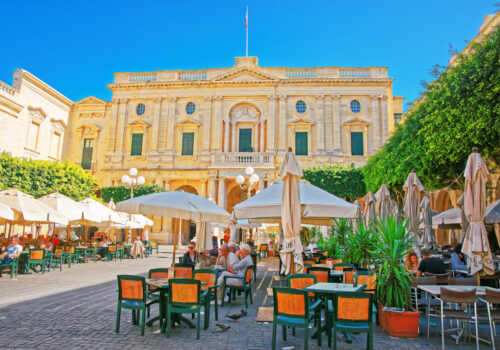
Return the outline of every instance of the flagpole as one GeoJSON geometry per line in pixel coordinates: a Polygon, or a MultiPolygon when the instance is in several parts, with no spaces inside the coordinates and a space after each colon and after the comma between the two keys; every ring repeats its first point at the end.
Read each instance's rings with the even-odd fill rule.
{"type": "Polygon", "coordinates": [[[248,7],[247,5],[246,14],[246,21],[245,25],[246,29],[246,57],[248,57],[248,7]]]}

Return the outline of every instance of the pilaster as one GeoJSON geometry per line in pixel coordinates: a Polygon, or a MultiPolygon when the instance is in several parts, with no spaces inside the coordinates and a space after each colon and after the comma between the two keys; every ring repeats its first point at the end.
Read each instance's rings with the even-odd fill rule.
{"type": "Polygon", "coordinates": [[[317,148],[318,146],[318,151],[324,151],[325,149],[325,132],[324,111],[324,96],[322,95],[318,95],[317,97],[316,95],[317,101],[317,114],[318,122],[317,126],[318,136],[318,141],[317,148]]]}
{"type": "Polygon", "coordinates": [[[333,95],[333,106],[332,110],[333,116],[333,146],[334,150],[341,150],[341,126],[340,103],[340,95],[333,95]]]}
{"type": "Polygon", "coordinates": [[[287,147],[286,148],[287,142],[287,95],[280,95],[279,98],[279,132],[278,136],[279,142],[279,150],[283,152],[285,152],[287,147]]]}
{"type": "Polygon", "coordinates": [[[373,139],[373,148],[372,146],[373,153],[380,145],[380,130],[379,109],[379,96],[373,94],[372,99],[372,117],[373,139]]]}
{"type": "MultiPolygon", "coordinates": [[[[213,97],[212,96],[208,96],[204,98],[205,102],[204,121],[202,128],[203,128],[203,151],[207,153],[209,152],[210,148],[210,143],[211,137],[210,137],[212,125],[211,121],[212,121],[211,115],[212,113],[212,101],[213,97]]],[[[214,130],[214,134],[218,132],[214,130]]]]}
{"type": "Polygon", "coordinates": [[[154,101],[154,110],[152,127],[151,144],[150,150],[156,153],[158,150],[158,143],[159,129],[159,124],[161,109],[161,103],[162,99],[160,98],[155,98],[154,101]]]}
{"type": "Polygon", "coordinates": [[[177,108],[176,107],[177,101],[177,97],[170,97],[169,100],[169,111],[167,133],[167,141],[166,139],[167,148],[166,146],[167,151],[173,152],[174,150],[174,133],[175,129],[176,113],[177,108]]]}
{"type": "Polygon", "coordinates": [[[274,95],[269,95],[268,98],[269,117],[268,117],[267,140],[267,146],[269,150],[274,150],[275,148],[276,125],[276,96],[274,95]]]}

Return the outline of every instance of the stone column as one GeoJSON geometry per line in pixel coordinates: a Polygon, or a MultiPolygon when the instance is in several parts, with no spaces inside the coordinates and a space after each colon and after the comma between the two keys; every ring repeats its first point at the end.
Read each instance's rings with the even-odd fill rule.
{"type": "Polygon", "coordinates": [[[216,185],[215,180],[214,178],[210,178],[209,183],[209,194],[208,198],[212,198],[215,202],[217,196],[216,191],[216,185]]]}
{"type": "Polygon", "coordinates": [[[324,101],[324,96],[322,95],[318,95],[317,98],[317,109],[318,123],[317,127],[318,135],[318,151],[324,151],[325,147],[325,134],[324,113],[323,103],[324,101]]]}
{"type": "MultiPolygon", "coordinates": [[[[211,131],[212,126],[211,123],[211,112],[212,108],[211,108],[213,96],[208,96],[204,98],[205,100],[205,111],[203,127],[204,132],[203,133],[203,151],[207,153],[208,153],[210,149],[211,131]]],[[[214,134],[218,132],[214,130],[214,134]]]]}
{"type": "Polygon", "coordinates": [[[230,129],[229,127],[230,123],[229,118],[225,118],[224,121],[224,151],[225,153],[229,152],[229,139],[230,129]]]}
{"type": "Polygon", "coordinates": [[[269,95],[268,98],[269,115],[268,119],[267,138],[267,147],[270,151],[275,149],[276,125],[276,96],[274,95],[269,95]]]}
{"type": "Polygon", "coordinates": [[[109,133],[108,146],[108,150],[114,152],[116,151],[116,138],[117,130],[116,126],[118,123],[118,114],[119,100],[117,99],[113,99],[111,103],[111,120],[112,120],[109,124],[110,131],[109,133]]]}
{"type": "Polygon", "coordinates": [[[286,144],[287,138],[287,118],[286,114],[287,100],[287,95],[281,95],[279,98],[279,130],[280,130],[278,135],[279,141],[279,150],[283,152],[285,152],[287,148],[287,142],[286,144]]]}
{"type": "Polygon", "coordinates": [[[379,115],[378,96],[374,95],[372,97],[372,122],[373,136],[373,140],[372,153],[375,153],[375,151],[380,145],[380,128],[379,115]]]}
{"type": "Polygon", "coordinates": [[[236,143],[236,123],[235,121],[231,121],[231,152],[237,152],[236,143]]]}
{"type": "Polygon", "coordinates": [[[258,190],[261,191],[265,189],[265,187],[264,174],[262,174],[259,178],[259,185],[258,190]]]}
{"type": "Polygon", "coordinates": [[[164,189],[168,192],[169,191],[171,191],[171,187],[170,180],[165,180],[163,181],[163,185],[164,189]]]}
{"type": "Polygon", "coordinates": [[[153,152],[157,152],[158,150],[159,125],[161,109],[161,103],[162,99],[160,98],[155,98],[154,101],[154,110],[152,128],[151,143],[150,150],[153,152]]]}
{"type": "Polygon", "coordinates": [[[254,152],[258,152],[259,142],[259,134],[258,136],[259,130],[259,124],[260,123],[256,122],[254,124],[254,132],[252,146],[254,152]]]}
{"type": "Polygon", "coordinates": [[[265,140],[265,121],[267,120],[261,117],[260,124],[260,143],[259,152],[265,152],[264,148],[265,140]]]}
{"type": "Polygon", "coordinates": [[[386,141],[389,136],[389,121],[388,106],[387,102],[388,98],[389,97],[385,95],[381,97],[381,104],[382,109],[381,113],[382,125],[382,131],[381,146],[386,141]]]}
{"type": "Polygon", "coordinates": [[[340,95],[334,95],[333,98],[333,106],[332,110],[333,114],[333,146],[334,150],[340,150],[342,149],[341,144],[341,127],[340,104],[340,95]]]}
{"type": "Polygon", "coordinates": [[[222,137],[221,139],[222,132],[222,128],[221,124],[222,120],[222,109],[223,97],[218,96],[214,98],[215,100],[215,108],[213,133],[211,133],[212,143],[212,149],[216,151],[222,151],[222,137]]]}
{"type": "Polygon", "coordinates": [[[174,150],[174,133],[175,129],[176,113],[176,107],[177,97],[171,97],[169,100],[169,111],[167,133],[167,145],[166,149],[171,152],[175,151],[174,150]]]}
{"type": "Polygon", "coordinates": [[[220,178],[219,181],[219,187],[218,200],[217,204],[222,208],[225,210],[226,208],[226,189],[225,178],[220,178]]]}
{"type": "Polygon", "coordinates": [[[118,121],[115,126],[117,130],[117,137],[115,145],[116,145],[115,150],[117,152],[121,152],[125,151],[124,146],[125,136],[127,131],[126,124],[127,104],[127,100],[123,99],[119,99],[118,116],[118,121]]]}
{"type": "Polygon", "coordinates": [[[202,180],[201,187],[201,196],[206,197],[204,198],[208,198],[207,191],[207,182],[204,180],[202,180]]]}
{"type": "Polygon", "coordinates": [[[161,100],[161,104],[160,115],[158,131],[158,149],[162,150],[166,150],[167,131],[168,109],[168,100],[164,98],[162,99],[161,100]]]}

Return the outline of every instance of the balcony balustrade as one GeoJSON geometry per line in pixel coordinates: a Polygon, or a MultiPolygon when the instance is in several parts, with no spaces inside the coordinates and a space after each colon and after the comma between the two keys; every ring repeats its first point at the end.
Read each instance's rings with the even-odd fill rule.
{"type": "Polygon", "coordinates": [[[228,153],[219,153],[212,155],[212,166],[221,167],[246,167],[250,165],[255,166],[274,166],[274,154],[265,152],[230,152],[228,153]]]}

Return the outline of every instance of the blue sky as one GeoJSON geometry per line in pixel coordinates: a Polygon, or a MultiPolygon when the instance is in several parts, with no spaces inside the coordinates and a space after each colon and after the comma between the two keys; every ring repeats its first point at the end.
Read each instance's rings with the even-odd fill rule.
{"type": "Polygon", "coordinates": [[[485,14],[495,13],[494,0],[417,0],[285,1],[270,0],[264,1],[147,1],[103,1],[26,1],[0,1],[2,32],[0,55],[0,80],[12,84],[11,73],[17,68],[25,68],[74,101],[93,95],[103,99],[111,99],[111,94],[106,85],[113,81],[113,73],[123,71],[146,71],[176,69],[196,69],[234,66],[234,56],[245,56],[245,7],[249,5],[249,55],[258,56],[260,66],[308,67],[313,66],[389,66],[389,76],[394,78],[394,94],[405,96],[408,102],[414,100],[421,89],[419,81],[430,80],[428,73],[431,66],[437,63],[446,65],[449,59],[448,42],[460,50],[476,34],[485,14]]]}

